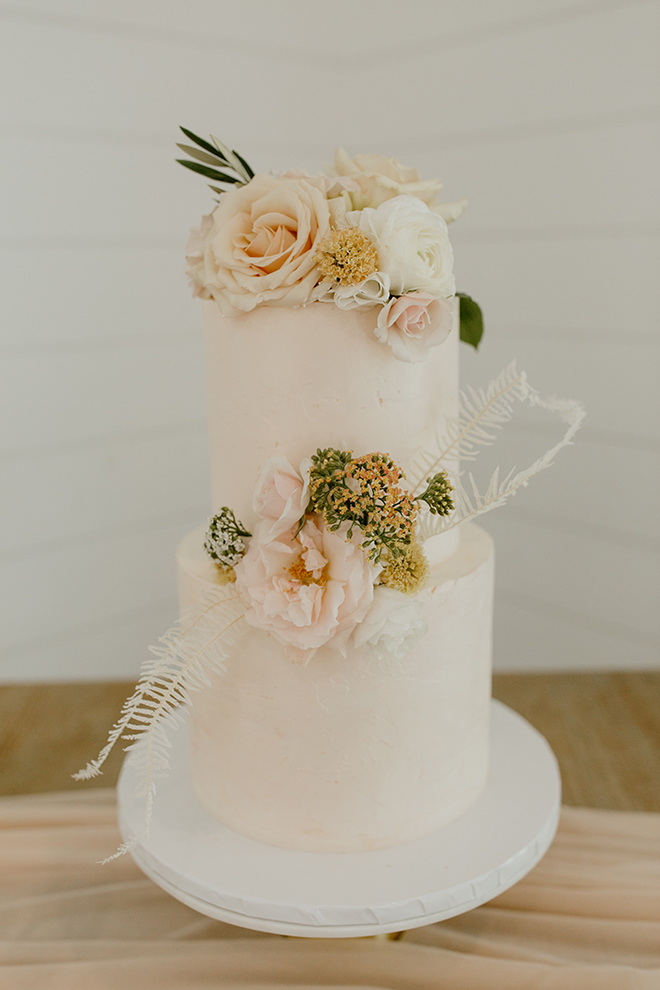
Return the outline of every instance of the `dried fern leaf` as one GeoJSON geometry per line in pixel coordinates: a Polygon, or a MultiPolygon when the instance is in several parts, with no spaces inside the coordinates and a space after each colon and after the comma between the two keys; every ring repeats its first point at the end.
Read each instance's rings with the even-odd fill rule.
{"type": "Polygon", "coordinates": [[[416,496],[421,493],[428,477],[459,461],[475,461],[481,447],[492,444],[505,423],[511,419],[515,402],[526,399],[530,390],[524,372],[517,372],[514,362],[486,387],[476,390],[471,388],[461,391],[457,418],[448,424],[444,433],[436,435],[435,441],[429,449],[417,452],[406,474],[416,496]]]}
{"type": "Polygon", "coordinates": [[[138,770],[140,779],[139,790],[145,797],[145,827],[141,833],[123,844],[111,859],[128,852],[144,839],[148,833],[156,787],[155,781],[169,772],[169,748],[168,729],[179,727],[192,704],[191,692],[199,690],[210,683],[209,673],[222,673],[229,648],[245,630],[244,606],[240,597],[233,588],[219,588],[208,591],[203,602],[183,615],[178,623],[160,639],[160,645],[149,648],[155,657],[144,662],[136,689],[123,706],[119,719],[110,732],[108,741],[97,757],[73,777],[78,780],[88,779],[101,773],[101,767],[119,738],[130,741],[131,762],[138,770]]]}
{"type": "MultiPolygon", "coordinates": [[[[500,482],[500,467],[495,470],[485,490],[481,492],[473,474],[469,474],[467,487],[460,478],[455,480],[453,498],[456,508],[449,518],[424,514],[419,517],[418,534],[421,541],[440,534],[501,505],[521,487],[526,486],[532,477],[551,465],[560,449],[571,444],[584,419],[585,411],[580,402],[555,398],[542,399],[528,383],[524,372],[517,374],[513,365],[485,389],[472,394],[479,398],[479,406],[475,405],[472,410],[475,414],[476,434],[470,426],[463,430],[457,428],[449,432],[451,457],[455,457],[457,449],[471,451],[472,457],[461,455],[463,459],[474,459],[478,451],[478,446],[492,443],[496,436],[491,430],[498,430],[512,417],[515,400],[552,412],[563,420],[567,428],[561,440],[526,469],[516,472],[515,467],[500,482]],[[492,420],[491,411],[495,407],[496,423],[492,420]],[[480,407],[484,415],[478,416],[480,407]]],[[[418,463],[428,463],[438,456],[438,450],[433,450],[422,455],[418,463]]],[[[464,406],[459,415],[459,424],[466,425],[464,406]]]]}

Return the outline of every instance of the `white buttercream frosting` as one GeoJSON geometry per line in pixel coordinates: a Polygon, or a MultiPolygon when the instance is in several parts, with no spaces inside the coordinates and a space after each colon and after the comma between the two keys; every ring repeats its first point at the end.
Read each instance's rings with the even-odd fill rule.
{"type": "MultiPolygon", "coordinates": [[[[284,647],[264,631],[251,628],[231,649],[226,671],[195,697],[191,715],[191,770],[198,799],[218,820],[255,839],[290,848],[332,852],[380,848],[412,840],[459,816],[478,796],[485,781],[488,753],[493,565],[492,540],[481,528],[471,525],[461,527],[460,549],[433,571],[423,612],[429,631],[401,657],[379,658],[370,647],[350,644],[345,655],[322,646],[307,666],[292,663],[284,647]]],[[[198,604],[214,577],[214,566],[202,551],[202,526],[183,540],[177,553],[181,607],[198,604]]]]}
{"type": "MultiPolygon", "coordinates": [[[[317,303],[298,309],[263,307],[237,317],[223,317],[214,302],[204,302],[213,511],[228,505],[250,530],[256,521],[252,505],[253,493],[264,464],[273,456],[284,456],[294,467],[321,447],[352,449],[356,456],[378,451],[387,453],[405,470],[413,455],[437,431],[443,432],[448,419],[456,416],[458,405],[458,360],[459,348],[458,301],[450,301],[454,326],[445,342],[429,350],[427,360],[412,365],[394,359],[390,348],[380,343],[375,335],[378,307],[341,311],[333,304],[317,303]]],[[[426,551],[432,565],[454,552],[458,536],[452,532],[436,538],[426,551]]]]}

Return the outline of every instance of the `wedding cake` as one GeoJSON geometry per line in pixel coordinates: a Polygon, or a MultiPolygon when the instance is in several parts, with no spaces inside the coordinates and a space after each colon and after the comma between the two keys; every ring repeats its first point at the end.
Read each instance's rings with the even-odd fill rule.
{"type": "MultiPolygon", "coordinates": [[[[445,432],[458,417],[459,317],[446,222],[408,187],[434,200],[437,189],[403,175],[401,165],[374,156],[350,162],[339,152],[335,176],[259,176],[222,197],[216,211],[189,246],[190,276],[204,303],[213,511],[229,507],[252,535],[252,550],[236,568],[239,588],[249,601],[249,629],[228,653],[223,674],[195,698],[191,711],[191,772],[198,800],[219,820],[246,835],[277,845],[318,852],[375,849],[422,836],[462,813],[478,797],[487,773],[493,566],[492,540],[477,526],[440,533],[417,546],[427,577],[404,591],[388,575],[398,564],[387,548],[376,567],[361,549],[358,533],[334,532],[303,496],[309,459],[318,450],[349,451],[356,457],[384,451],[407,476],[417,451],[445,432]],[[310,555],[304,527],[297,539],[292,534],[306,510],[322,560],[316,570],[297,571],[310,555]],[[403,316],[377,324],[378,313],[399,303],[403,316]],[[304,296],[298,286],[307,275],[306,260],[315,262],[304,296]],[[340,598],[336,616],[328,617],[330,595],[340,598]],[[295,269],[293,288],[280,273],[282,268],[295,269]],[[389,169],[394,189],[378,180],[389,169]],[[319,600],[306,610],[311,591],[319,600]]],[[[177,552],[181,608],[198,608],[218,577],[215,562],[205,553],[203,527],[185,539],[177,552]]],[[[449,456],[440,466],[456,471],[457,462],[449,456]]]]}
{"type": "Polygon", "coordinates": [[[118,738],[133,739],[134,759],[144,771],[147,829],[158,772],[168,768],[168,726],[190,715],[190,772],[197,800],[219,822],[253,839],[292,849],[332,853],[378,849],[414,840],[459,817],[478,797],[487,781],[494,556],[492,539],[473,519],[504,501],[551,461],[577,430],[583,411],[574,403],[541,400],[513,365],[485,389],[459,393],[459,341],[477,346],[482,332],[480,309],[469,297],[456,293],[448,225],[460,216],[466,202],[439,203],[440,183],[382,156],[337,154],[327,174],[256,175],[244,159],[215,138],[207,141],[183,130],[194,145],[179,145],[191,157],[181,163],[216,182],[217,207],[191,235],[187,253],[192,290],[203,300],[212,477],[212,516],[182,541],[177,553],[181,621],[162,638],[101,754],[79,776],[95,775],[118,738]],[[550,408],[568,423],[564,439],[526,470],[492,478],[483,493],[472,476],[464,485],[463,467],[494,439],[518,401],[550,408]]]}

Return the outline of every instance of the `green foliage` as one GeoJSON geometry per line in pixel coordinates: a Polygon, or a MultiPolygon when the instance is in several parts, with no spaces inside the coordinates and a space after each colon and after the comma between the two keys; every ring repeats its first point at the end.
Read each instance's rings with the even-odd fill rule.
{"type": "MultiPolygon", "coordinates": [[[[194,160],[179,159],[175,160],[183,166],[193,171],[217,182],[239,186],[248,183],[254,175],[254,171],[244,158],[235,151],[231,150],[216,138],[212,136],[210,142],[196,135],[182,126],[181,130],[198,148],[178,143],[177,146],[194,160]],[[217,166],[221,166],[223,170],[218,170],[217,166]]],[[[220,193],[226,191],[212,186],[213,190],[220,193]]]]}
{"type": "Polygon", "coordinates": [[[226,568],[232,567],[245,555],[246,548],[242,538],[251,536],[242,523],[237,521],[232,510],[227,507],[221,507],[220,512],[209,520],[209,526],[205,538],[204,547],[208,555],[217,563],[226,568]]]}
{"type": "Polygon", "coordinates": [[[460,340],[473,346],[476,350],[482,338],[484,329],[483,316],[480,306],[469,295],[462,293],[457,293],[459,298],[460,316],[460,340]]]}
{"type": "Polygon", "coordinates": [[[427,479],[427,489],[416,499],[425,501],[429,507],[431,513],[443,516],[447,516],[454,510],[455,506],[450,493],[454,491],[454,487],[450,483],[447,472],[443,470],[427,479]]]}
{"type": "Polygon", "coordinates": [[[314,511],[323,515],[330,529],[337,529],[343,520],[339,520],[335,526],[337,518],[334,506],[337,490],[347,488],[346,481],[346,469],[352,458],[352,451],[340,451],[332,448],[320,449],[312,457],[313,466],[310,472],[310,483],[312,503],[314,511]]]}
{"type": "Polygon", "coordinates": [[[178,163],[191,170],[219,182],[223,182],[231,184],[242,184],[239,178],[209,167],[198,162],[176,159],[178,163]]]}
{"type": "Polygon", "coordinates": [[[385,549],[392,558],[400,557],[412,541],[416,511],[412,496],[398,487],[397,483],[403,476],[399,468],[386,454],[374,453],[354,459],[351,451],[341,451],[330,448],[318,451],[312,458],[313,467],[310,472],[310,508],[321,514],[330,530],[335,531],[347,523],[347,539],[351,538],[356,526],[362,535],[363,547],[370,559],[378,561],[385,549]]]}

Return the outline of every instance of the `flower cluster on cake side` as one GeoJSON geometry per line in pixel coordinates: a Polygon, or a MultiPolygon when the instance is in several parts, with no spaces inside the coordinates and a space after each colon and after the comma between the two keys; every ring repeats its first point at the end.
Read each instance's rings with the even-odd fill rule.
{"type": "Polygon", "coordinates": [[[235,583],[245,605],[247,624],[266,631],[285,645],[292,659],[307,663],[319,647],[327,645],[344,653],[349,642],[356,647],[365,646],[380,656],[402,656],[414,640],[425,633],[423,590],[429,577],[429,565],[417,537],[416,524],[422,502],[431,514],[447,515],[455,508],[451,498],[453,489],[445,469],[435,473],[418,496],[406,488],[403,473],[387,454],[375,453],[353,458],[353,452],[328,448],[303,461],[298,471],[282,456],[270,458],[261,472],[252,503],[258,522],[252,535],[226,506],[210,520],[204,546],[215,565],[217,585],[235,583]]]}
{"type": "MultiPolygon", "coordinates": [[[[324,174],[312,174],[296,169],[278,174],[256,174],[243,157],[212,136],[209,142],[182,128],[194,145],[179,145],[193,160],[179,159],[181,164],[219,183],[210,187],[220,196],[217,207],[193,230],[187,248],[188,272],[195,295],[214,300],[224,315],[238,315],[262,306],[302,307],[315,302],[332,303],[342,310],[365,309],[374,310],[374,339],[391,348],[394,357],[409,364],[425,360],[430,348],[441,345],[451,331],[456,290],[448,225],[462,214],[467,201],[440,203],[442,184],[439,180],[422,181],[417,170],[380,155],[360,153],[351,159],[343,149],[336,150],[333,166],[324,174]]],[[[460,294],[461,338],[477,347],[484,327],[479,306],[465,294],[460,294]]]]}

